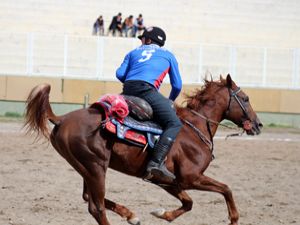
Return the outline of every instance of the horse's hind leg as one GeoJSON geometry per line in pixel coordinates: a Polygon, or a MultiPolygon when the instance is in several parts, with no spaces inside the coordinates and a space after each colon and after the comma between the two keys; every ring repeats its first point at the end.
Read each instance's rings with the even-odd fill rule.
{"type": "Polygon", "coordinates": [[[118,214],[123,218],[126,218],[128,223],[134,225],[140,225],[140,221],[138,217],[136,217],[134,213],[129,210],[129,209],[122,205],[117,204],[114,202],[108,199],[105,199],[105,205],[106,209],[108,209],[118,214]]]}
{"type": "Polygon", "coordinates": [[[195,189],[220,193],[224,196],[227,205],[229,216],[229,218],[231,222],[229,225],[236,225],[238,224],[239,214],[236,207],[233,197],[232,192],[229,187],[225,184],[224,184],[206,176],[202,175],[194,182],[193,181],[193,186],[195,189]]]}
{"type": "Polygon", "coordinates": [[[171,186],[167,187],[161,187],[165,190],[170,194],[178,199],[179,199],[182,204],[182,206],[175,210],[171,211],[166,211],[163,209],[159,209],[152,212],[150,213],[153,215],[159,218],[166,220],[170,222],[172,221],[183,214],[192,209],[193,202],[192,200],[186,192],[176,187],[171,186]]]}
{"type": "Polygon", "coordinates": [[[94,172],[96,173],[86,179],[85,180],[87,186],[88,198],[88,208],[91,215],[95,218],[99,225],[110,225],[107,219],[106,214],[104,199],[105,193],[105,170],[100,165],[94,172]]]}
{"type": "MultiPolygon", "coordinates": [[[[110,200],[105,198],[104,200],[105,208],[114,212],[118,214],[123,218],[126,218],[128,223],[134,225],[140,225],[140,221],[138,217],[136,217],[134,213],[124,206],[116,203],[110,200]]],[[[85,181],[83,181],[83,195],[82,193],[83,198],[85,201],[89,201],[89,198],[87,186],[85,181]]]]}
{"type": "Polygon", "coordinates": [[[88,192],[86,183],[83,179],[83,192],[82,197],[84,201],[88,202],[89,200],[88,192]]]}

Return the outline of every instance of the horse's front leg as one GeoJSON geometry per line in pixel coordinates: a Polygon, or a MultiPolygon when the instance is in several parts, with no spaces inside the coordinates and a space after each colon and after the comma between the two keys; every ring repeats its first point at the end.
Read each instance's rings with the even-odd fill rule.
{"type": "Polygon", "coordinates": [[[192,208],[193,202],[192,200],[186,192],[182,190],[177,187],[171,186],[162,186],[162,188],[168,192],[170,194],[178,199],[179,199],[182,204],[182,206],[175,210],[171,211],[166,211],[163,209],[158,209],[151,212],[151,214],[159,218],[166,220],[170,222],[172,221],[183,214],[191,210],[192,208]]]}
{"type": "Polygon", "coordinates": [[[229,218],[231,222],[229,225],[238,225],[239,214],[234,201],[233,197],[232,192],[229,187],[225,184],[224,184],[206,176],[202,175],[199,178],[192,183],[193,187],[194,188],[200,190],[215,192],[222,194],[224,197],[227,205],[229,216],[229,218]]]}

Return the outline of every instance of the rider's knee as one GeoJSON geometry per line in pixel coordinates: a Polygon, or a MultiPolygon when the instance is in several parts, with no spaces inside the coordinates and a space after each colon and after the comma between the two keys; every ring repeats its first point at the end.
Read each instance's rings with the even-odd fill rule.
{"type": "Polygon", "coordinates": [[[179,132],[179,131],[182,127],[183,126],[182,122],[178,119],[174,120],[171,124],[171,127],[178,132],[179,132]]]}

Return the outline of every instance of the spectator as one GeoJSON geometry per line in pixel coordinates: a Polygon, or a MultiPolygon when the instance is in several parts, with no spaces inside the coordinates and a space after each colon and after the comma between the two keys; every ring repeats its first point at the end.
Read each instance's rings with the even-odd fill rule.
{"type": "Polygon", "coordinates": [[[123,23],[123,31],[125,35],[125,37],[132,37],[133,35],[133,16],[131,15],[128,17],[127,17],[123,23]]]}
{"type": "Polygon", "coordinates": [[[122,15],[119,11],[118,15],[114,16],[112,19],[111,23],[109,27],[108,36],[111,31],[113,36],[117,35],[116,34],[116,30],[117,31],[119,32],[119,36],[122,36],[122,15]]]}
{"type": "Polygon", "coordinates": [[[138,32],[138,35],[141,35],[145,29],[143,18],[142,14],[139,14],[138,19],[137,17],[134,23],[133,35],[135,38],[138,32]]]}
{"type": "Polygon", "coordinates": [[[100,15],[97,19],[93,25],[93,35],[99,35],[103,36],[104,34],[104,21],[102,15],[100,15]]]}

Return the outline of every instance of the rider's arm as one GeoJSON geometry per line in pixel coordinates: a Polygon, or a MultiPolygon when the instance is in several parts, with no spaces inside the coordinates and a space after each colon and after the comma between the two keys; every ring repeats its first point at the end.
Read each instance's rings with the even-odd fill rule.
{"type": "Polygon", "coordinates": [[[130,56],[131,55],[127,54],[124,59],[121,65],[117,70],[116,73],[116,77],[123,83],[125,81],[127,72],[129,67],[129,60],[130,56]]]}
{"type": "Polygon", "coordinates": [[[179,72],[177,60],[176,61],[175,57],[172,57],[170,61],[170,68],[169,72],[170,80],[172,88],[171,92],[170,93],[169,99],[171,99],[172,101],[176,101],[175,100],[179,94],[182,88],[182,82],[180,72],[179,72]]]}

